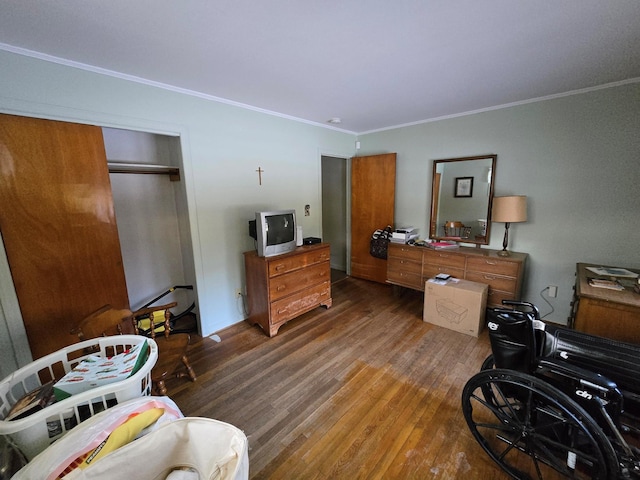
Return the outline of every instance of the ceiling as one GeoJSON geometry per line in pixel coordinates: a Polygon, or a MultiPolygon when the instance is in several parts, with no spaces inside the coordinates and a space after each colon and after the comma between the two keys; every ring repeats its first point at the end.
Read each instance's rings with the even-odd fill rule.
{"type": "Polygon", "coordinates": [[[0,7],[0,48],[107,73],[180,91],[327,126],[327,120],[337,116],[343,121],[331,128],[362,133],[526,102],[613,84],[640,81],[640,1],[636,0],[231,0],[128,0],[86,1],[1,0],[0,7]]]}

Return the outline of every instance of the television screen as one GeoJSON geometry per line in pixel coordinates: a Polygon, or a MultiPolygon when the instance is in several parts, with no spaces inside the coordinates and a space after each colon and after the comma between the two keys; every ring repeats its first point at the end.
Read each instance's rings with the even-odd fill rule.
{"type": "Polygon", "coordinates": [[[281,244],[287,242],[295,241],[295,224],[294,217],[292,213],[265,216],[266,238],[266,243],[268,246],[281,244]]]}

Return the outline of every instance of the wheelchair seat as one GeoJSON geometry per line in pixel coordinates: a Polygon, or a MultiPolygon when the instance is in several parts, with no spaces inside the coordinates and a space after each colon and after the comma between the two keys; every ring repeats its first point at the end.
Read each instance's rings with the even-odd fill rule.
{"type": "Polygon", "coordinates": [[[630,344],[588,334],[562,327],[546,324],[541,354],[541,358],[551,358],[560,362],[564,362],[597,372],[616,382],[621,389],[640,394],[640,387],[637,380],[640,376],[640,345],[630,344]]]}
{"type": "Polygon", "coordinates": [[[488,309],[487,314],[490,340],[496,367],[512,369],[525,373],[533,373],[541,359],[551,359],[559,363],[576,366],[599,373],[613,381],[622,389],[628,392],[640,394],[640,386],[637,381],[640,376],[640,345],[635,345],[588,334],[560,326],[545,323],[539,320],[537,312],[527,312],[497,307],[488,309]]]}

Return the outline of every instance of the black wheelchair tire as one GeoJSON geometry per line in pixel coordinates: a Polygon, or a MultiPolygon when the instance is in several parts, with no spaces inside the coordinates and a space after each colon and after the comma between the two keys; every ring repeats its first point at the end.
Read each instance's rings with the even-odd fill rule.
{"type": "Polygon", "coordinates": [[[494,357],[491,353],[483,362],[482,367],[481,365],[481,370],[489,370],[494,369],[495,365],[495,362],[494,357]]]}
{"type": "Polygon", "coordinates": [[[475,375],[466,383],[462,395],[463,414],[471,433],[488,455],[510,476],[517,479],[544,478],[543,471],[557,472],[571,478],[611,479],[618,477],[618,463],[616,454],[609,440],[598,425],[588,413],[567,395],[539,378],[512,370],[490,368],[487,358],[486,368],[475,375]],[[571,447],[564,445],[565,436],[577,444],[571,447]],[[575,471],[566,465],[575,461],[578,467],[575,471]],[[568,459],[563,465],[562,454],[568,459]],[[521,471],[521,464],[529,471],[521,471]]]}

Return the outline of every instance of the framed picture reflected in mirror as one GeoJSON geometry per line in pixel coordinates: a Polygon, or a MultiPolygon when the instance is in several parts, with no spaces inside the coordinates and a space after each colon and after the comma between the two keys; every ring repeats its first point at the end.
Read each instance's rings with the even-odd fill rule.
{"type": "Polygon", "coordinates": [[[473,197],[473,183],[474,177],[455,177],[455,188],[454,197],[473,197]]]}

